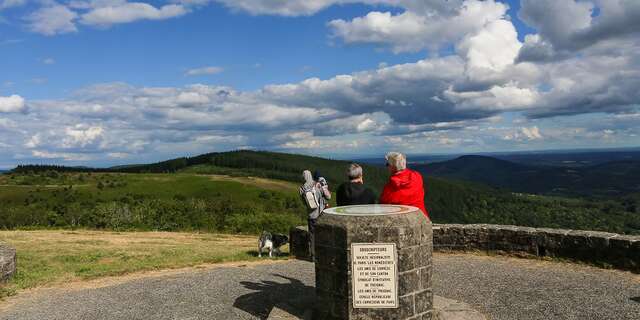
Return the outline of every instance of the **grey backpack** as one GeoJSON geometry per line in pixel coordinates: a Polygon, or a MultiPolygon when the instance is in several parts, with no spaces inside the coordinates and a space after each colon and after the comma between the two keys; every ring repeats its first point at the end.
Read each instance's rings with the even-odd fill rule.
{"type": "Polygon", "coordinates": [[[309,188],[308,188],[303,185],[301,188],[301,195],[308,209],[313,210],[317,209],[319,207],[319,203],[317,198],[316,197],[315,192],[313,187],[309,188]]]}

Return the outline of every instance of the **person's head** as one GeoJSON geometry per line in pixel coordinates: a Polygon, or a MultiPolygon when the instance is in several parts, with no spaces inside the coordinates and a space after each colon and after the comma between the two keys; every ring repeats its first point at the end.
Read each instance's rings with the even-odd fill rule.
{"type": "Polygon", "coordinates": [[[318,181],[320,177],[322,177],[321,173],[317,170],[315,170],[313,174],[313,179],[316,181],[318,181]]]}
{"type": "Polygon", "coordinates": [[[386,161],[386,165],[391,174],[406,169],[406,157],[402,153],[396,152],[388,152],[385,157],[386,161]]]}
{"type": "Polygon", "coordinates": [[[347,169],[347,175],[350,181],[353,182],[358,182],[362,183],[363,181],[363,171],[361,166],[356,163],[351,163],[347,169]]]}
{"type": "Polygon", "coordinates": [[[310,185],[314,183],[313,177],[310,171],[308,170],[304,170],[302,175],[305,182],[305,185],[310,185]]]}

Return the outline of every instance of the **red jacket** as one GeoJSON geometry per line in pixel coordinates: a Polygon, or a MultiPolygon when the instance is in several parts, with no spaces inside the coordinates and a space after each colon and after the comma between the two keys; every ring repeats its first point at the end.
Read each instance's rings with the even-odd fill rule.
{"type": "Polygon", "coordinates": [[[420,173],[409,169],[404,170],[400,171],[391,176],[389,181],[384,188],[380,200],[380,204],[393,204],[414,206],[420,209],[428,219],[429,215],[425,207],[424,198],[424,192],[423,179],[420,173]]]}

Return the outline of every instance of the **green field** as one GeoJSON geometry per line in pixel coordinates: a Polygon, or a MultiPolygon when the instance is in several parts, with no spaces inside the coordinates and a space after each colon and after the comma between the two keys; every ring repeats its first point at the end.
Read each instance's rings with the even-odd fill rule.
{"type": "Polygon", "coordinates": [[[58,227],[65,228],[85,227],[98,229],[131,230],[163,230],[167,231],[192,230],[213,232],[258,233],[264,230],[287,232],[289,227],[305,221],[304,210],[297,194],[297,186],[293,183],[260,178],[194,174],[190,173],[160,174],[84,173],[62,173],[48,171],[43,173],[0,175],[0,228],[58,227]]]}

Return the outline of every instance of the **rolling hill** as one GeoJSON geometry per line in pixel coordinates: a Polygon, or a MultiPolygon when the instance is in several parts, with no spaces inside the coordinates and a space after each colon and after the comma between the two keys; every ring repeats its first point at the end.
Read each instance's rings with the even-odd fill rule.
{"type": "Polygon", "coordinates": [[[517,163],[485,156],[477,156],[469,155],[447,161],[417,165],[413,167],[424,174],[430,176],[444,177],[472,181],[517,192],[526,193],[554,195],[583,196],[616,196],[640,192],[640,161],[623,161],[607,162],[593,166],[573,168],[569,167],[536,166],[517,163]]]}
{"type": "MultiPolygon", "coordinates": [[[[304,214],[296,191],[303,169],[318,170],[328,179],[332,191],[346,179],[345,170],[349,162],[290,154],[254,151],[234,151],[181,158],[150,164],[98,169],[49,166],[20,166],[0,179],[0,200],[10,195],[14,200],[0,208],[0,222],[9,218],[13,223],[5,228],[25,226],[64,226],[68,224],[96,228],[117,228],[179,230],[203,230],[256,232],[257,225],[283,229],[287,223],[302,223],[304,214]],[[83,212],[84,218],[74,218],[74,212],[83,212]],[[251,188],[248,199],[242,188],[251,188]],[[204,180],[212,181],[213,185],[207,185],[204,180]]],[[[520,194],[504,189],[509,184],[515,185],[524,183],[541,188],[541,181],[567,180],[557,168],[540,168],[484,157],[468,156],[445,162],[413,167],[425,173],[426,204],[434,223],[487,223],[609,231],[623,233],[640,234],[640,193],[621,197],[595,200],[520,194]],[[541,175],[545,178],[532,181],[541,175]],[[463,179],[483,182],[470,182],[463,179]]],[[[592,167],[589,177],[633,175],[635,166],[623,162],[592,167]]],[[[364,166],[366,184],[379,193],[389,176],[385,167],[364,166]]]]}

